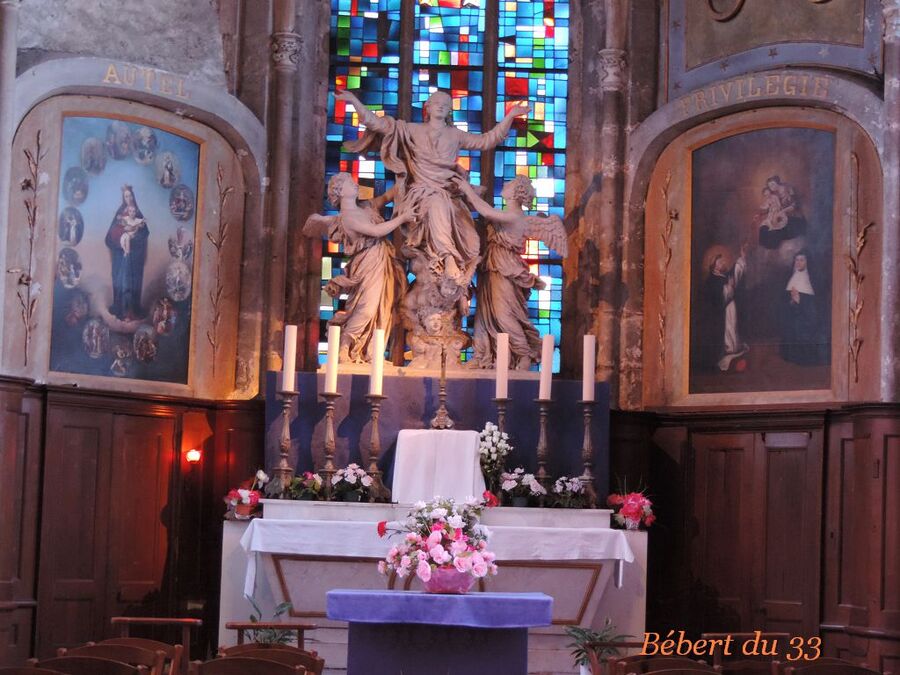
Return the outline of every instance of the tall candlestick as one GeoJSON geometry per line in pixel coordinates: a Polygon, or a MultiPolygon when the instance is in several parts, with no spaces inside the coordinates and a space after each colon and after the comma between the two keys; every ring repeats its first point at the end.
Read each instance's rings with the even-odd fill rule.
{"type": "Polygon", "coordinates": [[[542,345],[542,353],[540,369],[539,399],[546,400],[551,400],[551,389],[554,347],[554,338],[552,334],[547,334],[543,336],[542,345]]]}
{"type": "Polygon", "coordinates": [[[385,333],[384,329],[376,329],[375,331],[372,352],[372,362],[369,389],[369,395],[382,396],[384,363],[385,339],[385,333]]]}
{"type": "Polygon", "coordinates": [[[496,381],[495,398],[500,399],[506,399],[508,395],[509,355],[509,336],[506,332],[497,334],[496,353],[496,381]]]}
{"type": "Polygon", "coordinates": [[[595,392],[596,352],[596,336],[587,334],[583,338],[583,377],[582,400],[586,402],[593,401],[595,392]]]}
{"type": "Polygon", "coordinates": [[[295,391],[295,386],[296,347],[297,339],[297,325],[285,325],[284,332],[284,340],[283,363],[281,391],[295,391]]]}
{"type": "Polygon", "coordinates": [[[340,327],[332,325],[328,329],[328,348],[326,365],[325,384],[324,393],[337,393],[337,387],[338,364],[340,345],[340,327]]]}

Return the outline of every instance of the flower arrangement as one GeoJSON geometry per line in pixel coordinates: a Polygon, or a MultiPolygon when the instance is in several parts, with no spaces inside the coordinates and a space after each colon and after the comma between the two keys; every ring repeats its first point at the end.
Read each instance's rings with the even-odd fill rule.
{"type": "Polygon", "coordinates": [[[491,422],[487,422],[484,428],[480,433],[480,466],[489,490],[495,491],[505,466],[505,461],[512,448],[508,441],[508,435],[504,432],[500,432],[499,427],[491,422]]]}
{"type": "Polygon", "coordinates": [[[613,493],[607,499],[607,504],[614,510],[613,523],[630,530],[638,530],[642,526],[646,528],[652,525],[656,518],[652,511],[652,501],[641,491],[626,493],[613,493]]]}
{"type": "Polygon", "coordinates": [[[503,472],[501,475],[501,489],[516,506],[521,500],[527,501],[521,505],[525,506],[529,499],[542,497],[547,494],[546,490],[537,480],[534,475],[530,473],[526,473],[522,467],[518,467],[511,472],[503,472]]]}
{"type": "Polygon", "coordinates": [[[295,477],[292,482],[289,491],[290,499],[309,500],[318,500],[323,498],[324,494],[323,490],[324,482],[319,474],[307,471],[300,476],[295,477]]]}
{"type": "Polygon", "coordinates": [[[470,496],[463,504],[457,504],[454,500],[435,497],[431,502],[416,502],[405,521],[388,523],[384,520],[378,524],[379,536],[403,534],[402,542],[391,547],[385,559],[378,562],[379,573],[395,572],[401,578],[413,573],[428,586],[432,579],[445,571],[455,571],[456,576],[470,577],[465,588],[454,589],[454,592],[464,592],[475,579],[498,573],[494,554],[486,549],[490,531],[479,522],[481,512],[489,501],[487,491],[480,500],[470,496]]]}
{"type": "Polygon", "coordinates": [[[230,490],[224,499],[230,513],[236,518],[240,519],[250,517],[257,508],[260,500],[262,496],[261,492],[265,484],[269,482],[269,477],[264,471],[259,469],[251,481],[245,483],[249,487],[242,487],[230,490]]]}
{"type": "Polygon", "coordinates": [[[333,498],[348,501],[361,501],[368,494],[368,489],[373,483],[372,477],[356,463],[351,463],[347,467],[337,471],[331,480],[333,498]]]}
{"type": "Polygon", "coordinates": [[[585,500],[584,486],[579,477],[572,477],[562,476],[555,481],[552,490],[552,505],[556,507],[567,508],[583,508],[585,500]]]}

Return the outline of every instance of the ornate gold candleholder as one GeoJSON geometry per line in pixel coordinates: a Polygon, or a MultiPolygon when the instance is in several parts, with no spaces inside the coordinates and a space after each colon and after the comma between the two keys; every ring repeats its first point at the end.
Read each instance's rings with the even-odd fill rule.
{"type": "Polygon", "coordinates": [[[597,508],[597,496],[594,484],[593,465],[593,455],[592,434],[591,430],[593,409],[595,405],[595,401],[586,401],[582,400],[578,402],[582,405],[584,432],[582,450],[583,473],[579,478],[582,484],[586,500],[586,504],[587,508],[597,508]]]}
{"type": "Polygon", "coordinates": [[[289,462],[289,454],[292,444],[290,432],[290,415],[294,399],[298,397],[298,392],[285,390],[278,393],[282,400],[282,426],[280,444],[280,458],[276,466],[272,469],[273,479],[277,481],[280,488],[280,496],[284,497],[291,485],[294,475],[294,471],[289,462]]]}
{"type": "Polygon", "coordinates": [[[454,426],[454,422],[450,417],[446,405],[446,400],[447,396],[446,387],[446,349],[442,346],[441,355],[441,372],[439,384],[439,407],[434,417],[431,421],[431,427],[435,429],[450,429],[454,426]]]}
{"type": "Polygon", "coordinates": [[[319,472],[323,479],[326,497],[330,497],[332,488],[331,480],[337,470],[334,463],[335,445],[334,410],[336,400],[342,396],[336,392],[322,392],[321,396],[325,401],[326,410],[325,415],[325,425],[324,452],[325,462],[324,466],[319,472]]]}
{"type": "Polygon", "coordinates": [[[372,501],[390,501],[391,494],[389,489],[383,483],[381,471],[378,467],[378,462],[381,456],[382,449],[380,444],[379,423],[380,410],[382,403],[387,397],[383,395],[369,394],[366,397],[370,407],[370,415],[371,423],[369,449],[368,455],[369,463],[368,473],[372,477],[373,481],[370,491],[372,501]]]}
{"type": "Polygon", "coordinates": [[[495,398],[491,400],[494,402],[497,409],[497,426],[501,435],[505,430],[505,425],[506,409],[507,405],[510,400],[509,398],[495,398]]]}
{"type": "Polygon", "coordinates": [[[549,484],[550,476],[547,472],[546,468],[547,462],[547,425],[549,409],[551,403],[551,399],[536,399],[535,401],[539,407],[539,436],[537,446],[537,458],[538,468],[535,475],[538,481],[543,487],[549,491],[549,484]]]}

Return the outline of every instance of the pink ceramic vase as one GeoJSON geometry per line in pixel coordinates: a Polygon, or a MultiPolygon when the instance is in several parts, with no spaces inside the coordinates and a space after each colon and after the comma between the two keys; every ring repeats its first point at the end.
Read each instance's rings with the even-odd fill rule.
{"type": "Polygon", "coordinates": [[[474,584],[477,578],[472,575],[467,573],[461,573],[453,567],[440,567],[432,570],[432,574],[429,582],[423,582],[427,593],[448,594],[463,594],[468,592],[474,584]]]}

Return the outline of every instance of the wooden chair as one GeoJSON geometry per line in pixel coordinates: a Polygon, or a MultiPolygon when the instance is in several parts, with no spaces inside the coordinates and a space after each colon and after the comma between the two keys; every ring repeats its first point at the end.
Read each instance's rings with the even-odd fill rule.
{"type": "Polygon", "coordinates": [[[189,672],[193,675],[305,675],[306,671],[302,666],[292,666],[269,660],[239,657],[223,657],[202,663],[197,661],[191,663],[189,672]]]}
{"type": "Polygon", "coordinates": [[[246,644],[224,649],[224,653],[220,649],[220,656],[227,658],[238,656],[245,658],[258,658],[275,660],[286,664],[303,666],[309,675],[322,675],[325,663],[315,652],[308,652],[291,646],[281,645],[266,645],[246,644]]]}
{"type": "Polygon", "coordinates": [[[707,669],[686,667],[684,668],[679,668],[648,671],[648,675],[701,675],[704,673],[717,672],[714,667],[707,667],[707,669]]]}
{"type": "Polygon", "coordinates": [[[66,675],[60,671],[35,667],[0,667],[0,675],[66,675]]]}
{"type": "Polygon", "coordinates": [[[246,643],[227,647],[225,646],[220,646],[217,653],[218,656],[242,656],[247,652],[262,649],[292,651],[318,656],[316,651],[302,649],[298,647],[288,644],[272,644],[250,643],[246,643]]]}
{"type": "Polygon", "coordinates": [[[724,656],[721,648],[716,648],[712,655],[712,665],[718,666],[729,660],[742,661],[749,661],[753,660],[770,662],[774,659],[783,660],[783,656],[790,645],[791,634],[778,632],[759,633],[760,640],[766,640],[770,647],[776,640],[780,650],[774,655],[762,655],[756,656],[743,654],[743,646],[757,637],[755,632],[749,633],[702,633],[700,638],[706,640],[733,638],[731,644],[731,656],[724,656]]]}
{"type": "Polygon", "coordinates": [[[141,647],[126,645],[102,644],[88,644],[82,647],[70,648],[60,648],[57,652],[57,656],[88,656],[108,659],[125,663],[136,666],[146,666],[149,670],[150,675],[163,675],[166,655],[162,650],[153,651],[141,647]]]}
{"type": "Polygon", "coordinates": [[[121,637],[119,638],[113,638],[90,644],[113,645],[121,645],[138,647],[152,651],[160,651],[164,652],[166,661],[164,668],[164,672],[174,675],[182,671],[183,646],[180,644],[171,644],[151,639],[134,637],[121,637]]]}
{"type": "Polygon", "coordinates": [[[724,675],[781,675],[780,661],[746,660],[738,661],[726,661],[719,667],[724,675]]]}
{"type": "Polygon", "coordinates": [[[135,666],[115,660],[89,656],[64,656],[44,660],[39,662],[35,659],[30,659],[28,663],[43,668],[58,671],[66,675],[149,675],[149,669],[144,666],[135,666]]]}
{"type": "Polygon", "coordinates": [[[203,623],[201,619],[170,617],[133,617],[121,616],[111,618],[111,625],[119,627],[121,637],[130,637],[130,631],[132,626],[147,627],[172,627],[181,629],[181,643],[184,655],[181,661],[181,669],[183,673],[187,673],[187,662],[190,657],[191,637],[191,629],[202,627],[203,623]]]}
{"type": "Polygon", "coordinates": [[[790,666],[785,669],[785,675],[890,675],[890,673],[882,673],[878,671],[846,661],[839,663],[825,663],[811,662],[807,665],[794,667],[790,666]]]}
{"type": "Polygon", "coordinates": [[[240,645],[244,644],[244,632],[253,630],[270,629],[296,631],[297,637],[297,646],[301,649],[305,649],[305,631],[309,630],[313,630],[318,627],[314,624],[295,622],[226,622],[225,629],[237,630],[237,644],[240,645]]]}
{"type": "Polygon", "coordinates": [[[708,672],[715,671],[712,667],[701,661],[684,657],[647,656],[638,654],[621,658],[610,662],[611,675],[623,675],[642,674],[664,669],[681,668],[692,668],[708,672]]]}
{"type": "Polygon", "coordinates": [[[589,644],[591,648],[587,652],[592,675],[612,675],[612,663],[624,657],[615,654],[607,655],[603,657],[598,657],[593,649],[600,648],[615,650],[621,650],[625,651],[635,649],[641,649],[644,643],[641,641],[602,641],[589,644]]]}

